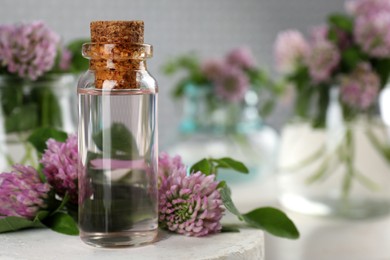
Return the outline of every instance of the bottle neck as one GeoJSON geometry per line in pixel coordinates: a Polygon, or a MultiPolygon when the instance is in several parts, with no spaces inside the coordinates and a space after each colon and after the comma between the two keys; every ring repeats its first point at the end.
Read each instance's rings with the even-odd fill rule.
{"type": "Polygon", "coordinates": [[[121,61],[110,59],[105,59],[101,58],[103,59],[91,59],[90,62],[90,69],[95,71],[100,70],[111,70],[120,71],[139,70],[146,70],[147,68],[146,60],[135,60],[137,59],[119,60],[121,61]]]}
{"type": "Polygon", "coordinates": [[[121,60],[99,59],[94,59],[90,61],[90,69],[94,71],[95,75],[95,87],[99,89],[134,89],[139,88],[139,83],[137,75],[139,72],[146,71],[146,60],[139,60],[133,59],[121,60]]]}
{"type": "Polygon", "coordinates": [[[152,46],[147,44],[129,43],[89,43],[83,45],[82,55],[90,60],[90,70],[94,72],[95,78],[95,88],[100,89],[112,90],[115,89],[136,89],[140,88],[140,84],[139,75],[146,71],[146,59],[152,57],[152,46]]]}

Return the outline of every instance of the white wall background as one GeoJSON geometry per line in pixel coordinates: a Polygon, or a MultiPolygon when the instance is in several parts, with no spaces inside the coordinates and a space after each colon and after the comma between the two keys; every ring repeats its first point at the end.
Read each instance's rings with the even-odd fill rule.
{"type": "MultiPolygon", "coordinates": [[[[175,127],[180,119],[180,105],[170,100],[169,95],[174,79],[166,78],[161,72],[161,66],[167,58],[193,50],[198,52],[202,57],[215,56],[221,56],[230,49],[242,45],[246,45],[252,49],[260,65],[272,70],[272,44],[278,31],[290,28],[305,30],[309,27],[323,22],[326,15],[332,11],[342,11],[344,3],[342,0],[197,0],[190,1],[178,0],[67,0],[0,0],[0,23],[11,23],[21,21],[41,20],[45,21],[67,41],[77,37],[89,37],[89,21],[94,20],[131,20],[140,19],[145,21],[145,41],[154,45],[155,55],[149,62],[149,69],[159,82],[160,88],[159,118],[160,126],[160,144],[164,145],[170,142],[174,136],[175,127]]],[[[279,108],[268,121],[272,125],[278,128],[286,117],[286,109],[279,108]]]]}

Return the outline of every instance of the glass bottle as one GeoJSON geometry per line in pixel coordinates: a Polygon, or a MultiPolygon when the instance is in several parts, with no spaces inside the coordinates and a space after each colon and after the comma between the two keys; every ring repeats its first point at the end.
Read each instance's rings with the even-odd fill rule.
{"type": "Polygon", "coordinates": [[[81,238],[85,243],[99,247],[134,246],[151,242],[156,238],[158,225],[157,174],[158,168],[157,111],[157,85],[155,80],[146,69],[146,59],[152,56],[152,46],[143,43],[143,21],[98,21],[91,23],[91,43],[83,45],[83,55],[90,60],[90,69],[80,78],[78,86],[79,115],[79,225],[81,238]]]}

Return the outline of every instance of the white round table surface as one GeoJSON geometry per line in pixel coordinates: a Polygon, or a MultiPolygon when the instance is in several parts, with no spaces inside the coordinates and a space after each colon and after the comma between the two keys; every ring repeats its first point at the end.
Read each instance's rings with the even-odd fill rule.
{"type": "Polygon", "coordinates": [[[97,248],[84,244],[78,236],[71,236],[63,235],[47,229],[32,229],[9,233],[0,234],[0,260],[52,260],[65,260],[73,259],[90,260],[110,259],[114,260],[119,259],[148,259],[169,260],[176,259],[180,260],[223,259],[239,260],[264,259],[264,236],[262,231],[253,229],[248,229],[244,228],[238,233],[223,233],[201,238],[188,237],[160,231],[159,240],[152,244],[139,247],[111,249],[97,248]]]}

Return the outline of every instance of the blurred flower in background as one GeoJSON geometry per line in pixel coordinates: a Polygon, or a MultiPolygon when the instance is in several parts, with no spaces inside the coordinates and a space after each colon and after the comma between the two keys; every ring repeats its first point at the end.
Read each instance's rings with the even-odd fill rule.
{"type": "Polygon", "coordinates": [[[350,106],[362,110],[366,109],[372,105],[376,100],[379,92],[380,84],[380,79],[376,73],[372,71],[370,64],[365,63],[361,63],[352,73],[348,75],[341,78],[341,100],[350,106]]]}
{"type": "Polygon", "coordinates": [[[260,113],[264,116],[272,110],[274,99],[273,97],[279,93],[279,89],[263,70],[256,65],[255,59],[251,51],[245,47],[239,47],[228,52],[224,57],[219,59],[213,58],[206,59],[202,61],[195,55],[186,55],[180,56],[166,63],[163,69],[167,75],[172,75],[182,70],[187,72],[187,75],[183,77],[175,87],[173,93],[174,98],[183,98],[189,87],[193,87],[200,92],[206,92],[205,101],[207,104],[207,110],[210,111],[219,107],[224,106],[230,103],[243,103],[246,95],[250,90],[260,93],[268,92],[272,97],[267,100],[260,109],[260,113]]]}
{"type": "Polygon", "coordinates": [[[331,74],[338,64],[340,59],[340,54],[336,44],[328,40],[327,36],[328,32],[328,28],[325,26],[320,26],[312,29],[311,34],[311,39],[309,49],[306,54],[306,58],[305,62],[309,69],[309,73],[312,78],[314,82],[319,83],[328,80],[331,74]]]}
{"type": "Polygon", "coordinates": [[[34,165],[37,161],[32,155],[25,139],[31,131],[41,127],[48,127],[61,128],[69,132],[75,131],[75,125],[76,109],[74,104],[75,100],[73,88],[76,83],[77,75],[88,68],[88,61],[81,56],[81,47],[84,40],[75,40],[66,45],[61,40],[59,34],[52,30],[48,25],[41,21],[34,21],[27,23],[6,24],[0,25],[0,131],[3,135],[0,140],[6,140],[5,147],[1,149],[0,157],[6,158],[9,166],[19,162],[34,165]],[[23,146],[25,153],[16,152],[16,146],[23,146]]]}
{"type": "Polygon", "coordinates": [[[390,141],[386,135],[389,131],[383,123],[378,113],[378,101],[383,89],[389,89],[390,61],[390,0],[353,0],[346,3],[346,14],[335,13],[328,16],[326,24],[312,28],[309,32],[309,40],[305,40],[301,33],[291,30],[280,33],[275,42],[275,54],[276,66],[285,86],[295,89],[294,119],[283,130],[281,158],[280,162],[282,190],[282,197],[289,198],[281,201],[288,208],[306,213],[330,215],[339,215],[352,218],[360,218],[388,213],[390,196],[386,187],[389,183],[390,141]],[[308,50],[298,52],[296,47],[289,48],[293,38],[298,39],[300,50],[308,50]],[[310,201],[307,205],[299,205],[301,201],[310,201]],[[320,208],[308,206],[312,203],[320,208]],[[319,212],[322,207],[327,210],[319,212]]]}
{"type": "Polygon", "coordinates": [[[34,21],[29,23],[6,24],[0,25],[0,74],[9,74],[17,76],[21,78],[34,81],[48,73],[71,72],[80,72],[88,66],[88,62],[81,60],[81,44],[86,40],[77,40],[72,42],[66,46],[60,41],[60,37],[56,32],[51,29],[42,21],[34,21]]]}
{"type": "Polygon", "coordinates": [[[279,72],[287,74],[293,72],[295,68],[299,65],[307,54],[308,50],[308,44],[303,35],[299,31],[295,30],[288,30],[280,33],[277,37],[274,47],[274,52],[276,67],[279,72]]]}
{"type": "Polygon", "coordinates": [[[312,119],[313,125],[323,127],[325,123],[325,114],[329,99],[329,88],[334,87],[342,87],[340,100],[343,104],[344,115],[348,114],[350,121],[360,113],[369,110],[373,106],[380,90],[386,85],[390,71],[390,2],[386,0],[356,0],[347,2],[346,9],[349,15],[339,14],[333,14],[328,17],[328,24],[313,28],[310,33],[310,40],[306,41],[299,32],[291,30],[280,33],[275,42],[275,59],[278,70],[284,77],[284,82],[294,86],[297,93],[296,112],[299,117],[312,119]],[[288,48],[292,42],[292,38],[302,46],[308,47],[300,47],[298,53],[296,47],[288,48]],[[310,107],[314,100],[323,100],[319,102],[314,102],[314,106],[318,106],[314,110],[310,107]],[[285,58],[288,57],[300,57],[304,58],[285,58]],[[283,63],[283,59],[288,60],[283,63]]]}
{"type": "Polygon", "coordinates": [[[43,22],[33,22],[28,24],[6,25],[0,26],[0,57],[2,65],[7,67],[8,72],[17,74],[20,78],[28,78],[32,80],[35,80],[51,69],[54,65],[60,39],[59,35],[46,26],[43,22]]]}
{"type": "MultiPolygon", "coordinates": [[[[275,130],[265,124],[263,119],[271,113],[281,89],[262,68],[258,66],[255,58],[250,49],[245,47],[239,47],[228,51],[222,58],[209,57],[202,60],[196,55],[184,55],[167,62],[163,68],[167,75],[185,72],[174,87],[172,97],[183,100],[183,113],[179,128],[180,135],[176,136],[168,151],[174,154],[180,154],[186,164],[192,164],[204,157],[233,157],[245,163],[254,173],[251,179],[243,180],[237,176],[229,169],[222,169],[220,175],[238,185],[248,182],[253,182],[255,178],[262,178],[274,170],[278,141],[278,136],[275,130]]],[[[305,47],[296,47],[299,54],[303,52],[305,47]]]]}

